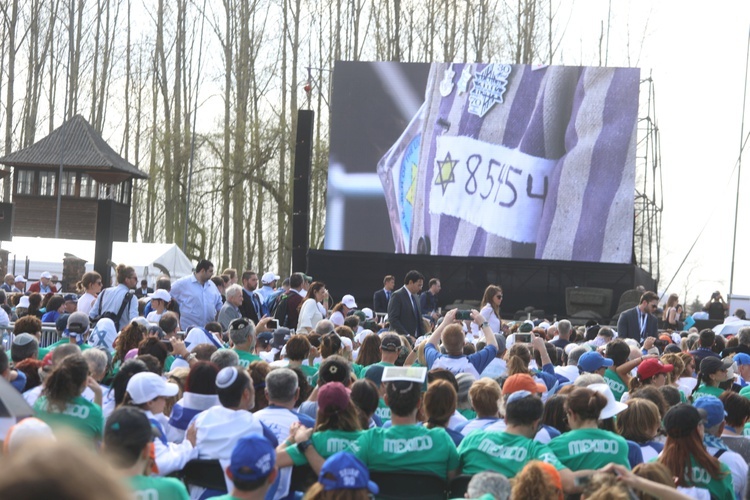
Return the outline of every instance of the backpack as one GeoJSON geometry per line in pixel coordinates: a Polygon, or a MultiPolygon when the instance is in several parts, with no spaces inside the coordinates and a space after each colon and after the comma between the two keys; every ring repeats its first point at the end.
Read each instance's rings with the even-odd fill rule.
{"type": "MultiPolygon", "coordinates": [[[[118,312],[107,311],[101,314],[92,320],[92,326],[96,324],[100,319],[105,318],[111,319],[114,323],[116,331],[120,332],[120,321],[125,309],[134,295],[133,291],[128,291],[124,297],[118,312]]],[[[102,290],[99,298],[100,304],[100,310],[103,300],[103,296],[106,290],[102,290]]]]}
{"type": "Polygon", "coordinates": [[[278,321],[279,326],[284,327],[288,327],[288,294],[281,294],[276,303],[275,309],[273,313],[274,318],[278,321]]]}

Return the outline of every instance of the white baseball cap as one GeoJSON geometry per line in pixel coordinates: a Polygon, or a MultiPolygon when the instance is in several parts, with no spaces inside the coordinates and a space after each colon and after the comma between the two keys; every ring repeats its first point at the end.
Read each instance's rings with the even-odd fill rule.
{"type": "Polygon", "coordinates": [[[155,292],[150,295],[151,299],[156,299],[161,300],[167,303],[171,301],[171,295],[166,290],[162,289],[157,289],[155,292]]]}
{"type": "Polygon", "coordinates": [[[269,284],[276,280],[280,279],[280,276],[272,272],[267,272],[262,276],[261,281],[262,283],[269,284]]]}
{"type": "Polygon", "coordinates": [[[173,397],[178,393],[179,389],[176,384],[167,382],[160,376],[151,372],[142,372],[133,375],[127,384],[126,390],[135,404],[139,405],[153,400],[160,396],[169,397],[173,397]]]}
{"type": "Polygon", "coordinates": [[[14,282],[19,283],[26,283],[27,281],[24,277],[23,275],[17,275],[14,280],[14,282]]]}
{"type": "Polygon", "coordinates": [[[372,320],[374,316],[373,310],[369,308],[364,308],[361,310],[363,314],[364,313],[366,320],[372,320]]]}
{"type": "Polygon", "coordinates": [[[357,305],[355,300],[353,296],[349,294],[345,295],[344,295],[341,301],[345,306],[351,309],[356,309],[357,305]]]}
{"type": "Polygon", "coordinates": [[[29,297],[25,295],[21,297],[20,298],[17,307],[22,308],[28,308],[30,305],[29,297]]]}
{"type": "Polygon", "coordinates": [[[51,279],[52,277],[51,273],[44,271],[46,272],[41,273],[40,278],[42,278],[51,279]]]}

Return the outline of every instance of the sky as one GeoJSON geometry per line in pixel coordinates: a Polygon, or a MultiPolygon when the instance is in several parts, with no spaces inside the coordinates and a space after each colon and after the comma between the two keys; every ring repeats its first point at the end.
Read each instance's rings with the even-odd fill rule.
{"type": "MultiPolygon", "coordinates": [[[[709,4],[694,2],[659,2],[653,13],[654,18],[641,65],[645,70],[651,69],[655,84],[656,114],[661,134],[662,179],[664,191],[664,207],[662,223],[662,288],[667,285],[694,242],[698,242],[669,290],[691,301],[697,294],[705,302],[713,290],[720,290],[726,297],[729,292],[737,181],[736,169],[741,143],[748,35],[750,28],[750,2],[732,1],[718,4],[721,8],[704,8],[709,4]]],[[[747,250],[749,243],[750,203],[747,194],[740,198],[733,289],[735,295],[750,295],[750,264],[747,250]]],[[[741,193],[750,190],[750,155],[745,153],[741,193]]],[[[750,116],[745,117],[744,135],[750,133],[750,116]]]]}
{"type": "MultiPolygon", "coordinates": [[[[656,108],[655,117],[660,130],[663,196],[660,293],[679,293],[682,302],[691,303],[697,295],[705,303],[714,290],[720,290],[726,299],[729,293],[737,177],[735,168],[739,157],[748,36],[750,28],[750,2],[730,0],[712,4],[694,1],[636,1],[573,0],[558,13],[561,21],[567,17],[564,39],[555,63],[599,64],[599,39],[604,21],[605,47],[608,6],[612,3],[607,66],[640,66],[642,78],[653,76],[656,108]],[[678,268],[696,240],[695,246],[677,275],[678,268]]],[[[740,198],[733,290],[734,295],[750,296],[750,261],[747,250],[749,244],[750,200],[740,198]]],[[[750,155],[745,153],[740,191],[750,193],[750,155]]],[[[750,133],[749,112],[743,134],[750,133]]],[[[642,105],[647,96],[641,94],[642,105]]]]}

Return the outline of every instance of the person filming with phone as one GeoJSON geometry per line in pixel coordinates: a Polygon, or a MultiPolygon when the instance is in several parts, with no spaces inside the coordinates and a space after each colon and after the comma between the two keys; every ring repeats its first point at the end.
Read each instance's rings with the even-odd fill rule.
{"type": "Polygon", "coordinates": [[[447,369],[456,375],[463,373],[469,373],[478,379],[479,375],[496,356],[498,347],[495,336],[487,321],[477,310],[463,311],[454,309],[446,313],[444,320],[430,337],[425,348],[425,358],[427,362],[428,369],[439,368],[447,369]],[[467,356],[462,353],[466,337],[460,322],[466,319],[470,319],[480,327],[485,337],[486,345],[482,350],[467,356]],[[441,340],[446,350],[446,354],[441,354],[439,348],[441,340]]]}

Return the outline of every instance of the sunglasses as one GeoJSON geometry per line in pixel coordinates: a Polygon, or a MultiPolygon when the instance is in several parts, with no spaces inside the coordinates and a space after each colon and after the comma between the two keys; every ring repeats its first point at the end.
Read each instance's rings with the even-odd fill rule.
{"type": "Polygon", "coordinates": [[[500,295],[496,295],[495,298],[500,299],[504,298],[503,297],[503,296],[501,293],[500,295]]]}

